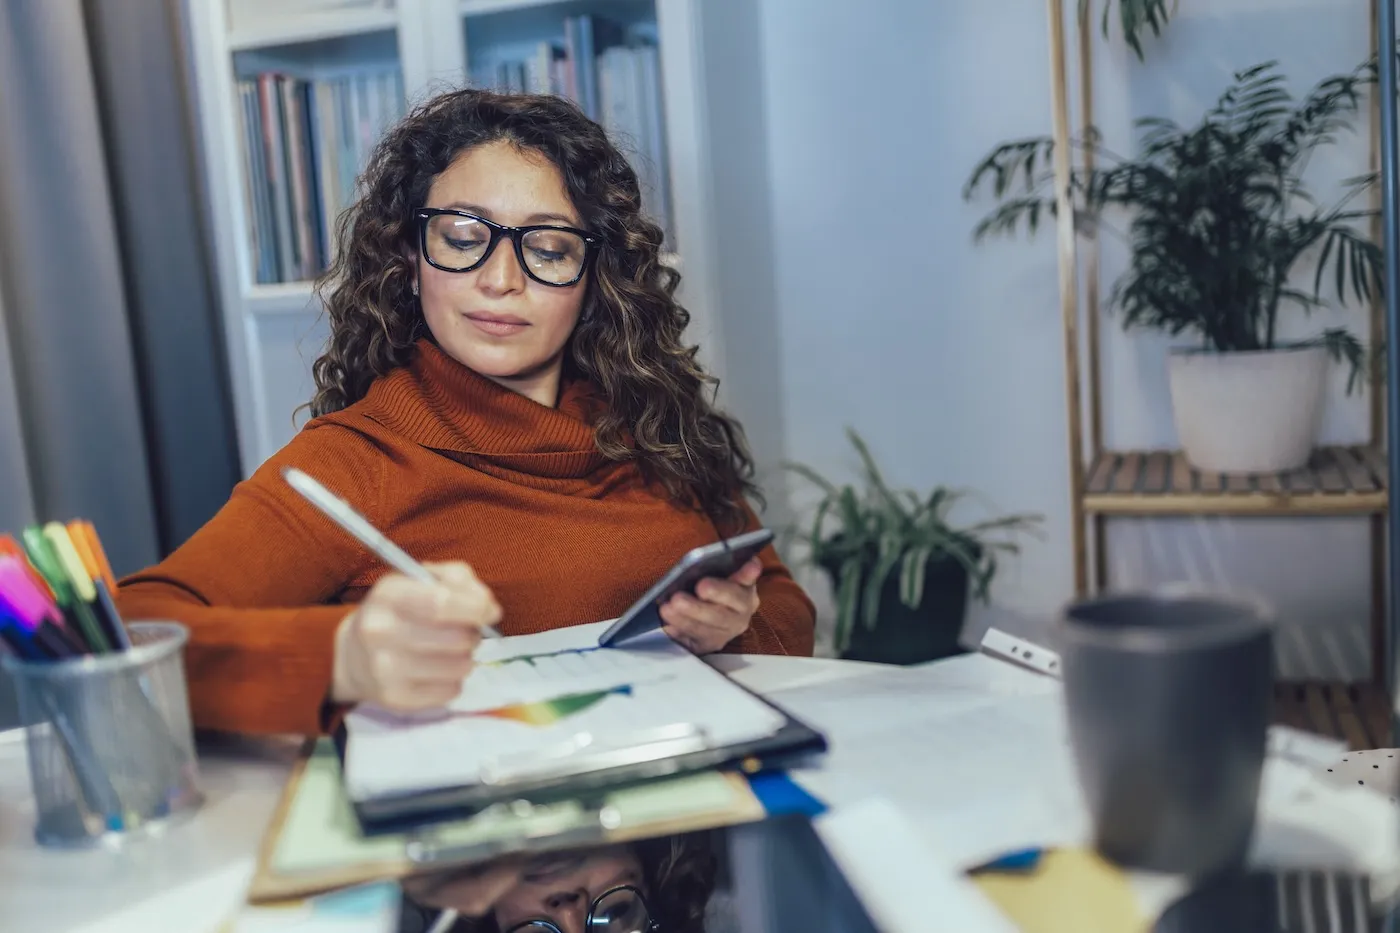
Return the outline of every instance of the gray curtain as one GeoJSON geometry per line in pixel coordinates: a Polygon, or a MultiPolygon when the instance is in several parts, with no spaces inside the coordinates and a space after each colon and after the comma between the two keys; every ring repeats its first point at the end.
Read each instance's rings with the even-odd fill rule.
{"type": "Polygon", "coordinates": [[[178,0],[0,0],[0,396],[0,528],[11,531],[28,522],[84,516],[95,523],[118,575],[150,564],[182,542],[223,504],[239,475],[220,331],[206,249],[178,0]]]}

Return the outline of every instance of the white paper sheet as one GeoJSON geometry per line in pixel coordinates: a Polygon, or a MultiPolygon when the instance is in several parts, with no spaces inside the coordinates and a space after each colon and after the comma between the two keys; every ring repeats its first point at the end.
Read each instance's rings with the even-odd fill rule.
{"type": "Polygon", "coordinates": [[[876,926],[882,930],[930,933],[1014,933],[1018,928],[960,870],[957,865],[911,831],[909,817],[886,799],[874,798],[821,815],[815,823],[816,831],[876,926]]]}
{"type": "Polygon", "coordinates": [[[462,694],[446,710],[407,718],[364,705],[347,716],[349,739],[345,760],[345,784],[352,799],[365,800],[384,795],[477,783],[484,768],[503,759],[517,760],[556,749],[582,733],[592,736],[595,745],[627,744],[628,737],[683,722],[704,730],[711,746],[726,746],[770,736],[784,724],[783,717],[661,634],[639,640],[624,649],[597,649],[596,643],[607,622],[544,633],[487,641],[478,652],[479,668],[466,679],[462,694]],[[527,704],[553,704],[553,709],[506,712],[502,709],[527,704]]]}
{"type": "Polygon", "coordinates": [[[1025,847],[1082,844],[1088,839],[1088,819],[1074,773],[1060,701],[1043,693],[995,692],[950,685],[935,666],[927,669],[895,669],[813,687],[778,692],[773,701],[826,734],[832,750],[817,767],[793,771],[792,776],[812,793],[838,809],[880,796],[908,815],[919,836],[963,869],[1025,847]]]}
{"type": "MultiPolygon", "coordinates": [[[[773,701],[827,735],[832,751],[815,767],[792,772],[795,780],[839,811],[877,797],[899,809],[921,841],[964,869],[1024,847],[1089,844],[1091,822],[1078,785],[1058,683],[987,658],[968,656],[955,664],[884,670],[852,678],[774,693],[773,701]],[[977,682],[989,664],[1012,671],[1017,680],[977,682]]],[[[1251,861],[1261,867],[1325,866],[1369,873],[1377,890],[1388,895],[1400,890],[1400,809],[1361,786],[1330,787],[1319,778],[1323,768],[1304,765],[1322,740],[1273,729],[1259,797],[1259,813],[1251,861]]]]}

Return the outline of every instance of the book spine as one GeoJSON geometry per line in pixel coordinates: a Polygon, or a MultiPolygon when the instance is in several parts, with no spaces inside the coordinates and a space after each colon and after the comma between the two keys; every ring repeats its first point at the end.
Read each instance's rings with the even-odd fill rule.
{"type": "Polygon", "coordinates": [[[292,224],[281,122],[281,98],[278,76],[264,73],[258,77],[263,123],[263,144],[269,181],[270,202],[273,210],[277,247],[277,268],[276,281],[289,281],[295,276],[296,260],[292,242],[292,224]]]}

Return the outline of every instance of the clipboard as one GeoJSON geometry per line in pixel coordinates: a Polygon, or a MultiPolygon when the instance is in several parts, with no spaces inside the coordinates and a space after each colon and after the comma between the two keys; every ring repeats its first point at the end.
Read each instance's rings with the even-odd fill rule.
{"type": "Polygon", "coordinates": [[[370,882],[396,880],[421,872],[489,860],[507,853],[533,852],[700,831],[760,821],[769,815],[762,801],[741,774],[709,772],[614,790],[588,803],[577,799],[536,806],[516,801],[468,819],[436,824],[404,833],[369,836],[362,832],[340,779],[340,757],[331,738],[309,739],[301,749],[261,843],[246,900],[254,904],[289,900],[370,882]]]}
{"type": "MultiPolygon", "coordinates": [[[[713,770],[732,771],[750,776],[786,769],[828,749],[825,736],[760,695],[727,678],[728,684],[777,713],[784,721],[778,730],[764,738],[718,747],[709,745],[704,735],[680,723],[626,744],[576,748],[544,760],[536,759],[517,769],[502,767],[495,781],[397,794],[350,802],[365,836],[408,832],[441,823],[468,818],[492,807],[507,804],[546,805],[563,800],[582,800],[585,806],[596,805],[610,791],[644,782],[713,770]]],[[[343,766],[349,734],[342,722],[334,735],[335,748],[343,766]]]]}

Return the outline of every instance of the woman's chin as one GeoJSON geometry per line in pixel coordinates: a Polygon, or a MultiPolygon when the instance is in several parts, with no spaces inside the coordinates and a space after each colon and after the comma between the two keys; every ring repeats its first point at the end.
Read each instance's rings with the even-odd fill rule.
{"type": "Polygon", "coordinates": [[[458,362],[482,376],[495,381],[507,383],[534,380],[559,365],[561,359],[559,355],[542,357],[538,354],[516,352],[514,348],[470,346],[443,346],[444,350],[458,362]]]}

